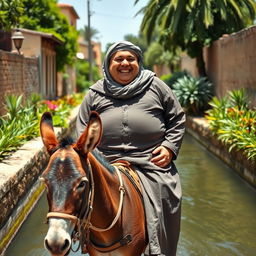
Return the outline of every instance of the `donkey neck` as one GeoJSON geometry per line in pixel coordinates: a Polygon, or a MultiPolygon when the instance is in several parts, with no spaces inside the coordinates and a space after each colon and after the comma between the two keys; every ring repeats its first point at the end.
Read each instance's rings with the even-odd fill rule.
{"type": "Polygon", "coordinates": [[[119,183],[117,175],[113,171],[109,169],[98,160],[93,154],[88,154],[88,158],[91,165],[93,175],[95,191],[94,196],[93,208],[92,217],[92,223],[96,222],[98,226],[104,227],[108,225],[108,220],[112,220],[115,212],[117,211],[119,198],[119,183]]]}

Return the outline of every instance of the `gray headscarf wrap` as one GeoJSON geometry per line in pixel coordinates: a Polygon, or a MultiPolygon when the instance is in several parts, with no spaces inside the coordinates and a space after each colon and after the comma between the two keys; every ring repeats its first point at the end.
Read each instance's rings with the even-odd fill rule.
{"type": "Polygon", "coordinates": [[[150,85],[154,78],[155,75],[156,74],[148,70],[145,70],[142,65],[142,53],[141,49],[137,46],[127,41],[122,41],[114,44],[108,49],[103,65],[104,81],[105,89],[105,93],[110,96],[116,98],[123,98],[123,99],[132,97],[142,92],[150,85]],[[109,66],[112,55],[116,52],[121,50],[125,50],[134,52],[137,55],[139,64],[139,72],[136,78],[130,83],[126,85],[122,85],[114,81],[109,72],[109,66]]]}

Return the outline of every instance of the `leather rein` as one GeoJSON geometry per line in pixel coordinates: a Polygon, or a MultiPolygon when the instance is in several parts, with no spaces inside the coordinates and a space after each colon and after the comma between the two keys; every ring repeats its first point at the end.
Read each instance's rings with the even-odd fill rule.
{"type": "Polygon", "coordinates": [[[90,164],[88,161],[88,169],[89,183],[90,187],[86,196],[84,201],[87,201],[87,204],[83,203],[81,208],[79,217],[69,214],[58,212],[49,212],[47,215],[47,220],[50,218],[58,218],[67,219],[73,222],[77,228],[77,231],[75,232],[75,228],[72,235],[72,239],[74,242],[79,241],[78,249],[74,250],[71,248],[72,251],[77,252],[81,246],[82,247],[91,242],[89,237],[90,229],[94,230],[98,232],[104,232],[109,230],[115,225],[119,218],[121,214],[122,210],[125,191],[123,184],[123,180],[120,171],[115,165],[114,168],[118,176],[119,182],[119,189],[120,193],[119,206],[116,215],[113,220],[111,224],[106,228],[101,228],[94,226],[91,222],[91,214],[93,210],[93,205],[95,189],[92,169],[90,164]]]}

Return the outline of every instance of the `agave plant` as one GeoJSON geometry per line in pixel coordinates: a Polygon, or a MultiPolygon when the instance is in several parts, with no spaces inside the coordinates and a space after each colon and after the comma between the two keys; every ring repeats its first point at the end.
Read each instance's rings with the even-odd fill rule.
{"type": "Polygon", "coordinates": [[[185,108],[188,113],[193,114],[199,114],[203,112],[208,106],[208,103],[211,99],[213,95],[212,90],[212,83],[209,82],[206,77],[196,78],[194,78],[190,76],[185,76],[182,78],[178,79],[176,83],[173,86],[173,90],[182,106],[183,107],[185,108]]]}

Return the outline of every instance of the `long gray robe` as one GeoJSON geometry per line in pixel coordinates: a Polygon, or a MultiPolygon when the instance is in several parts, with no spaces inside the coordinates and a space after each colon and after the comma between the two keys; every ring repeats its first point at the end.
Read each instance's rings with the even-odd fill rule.
{"type": "Polygon", "coordinates": [[[152,152],[157,146],[162,145],[170,149],[174,154],[173,160],[176,160],[185,130],[185,114],[179,103],[170,88],[158,78],[154,77],[152,84],[146,88],[143,92],[133,97],[126,99],[117,99],[107,95],[103,79],[92,86],[82,102],[77,119],[76,128],[78,136],[83,132],[89,118],[90,111],[97,111],[101,116],[103,127],[103,134],[101,142],[98,146],[98,150],[111,162],[120,159],[128,161],[136,167],[143,186],[143,192],[147,223],[147,227],[149,239],[149,245],[146,250],[145,255],[164,255],[168,256],[175,255],[179,235],[180,221],[180,217],[181,187],[178,173],[173,161],[164,168],[159,167],[150,162],[152,156],[152,152]]]}

